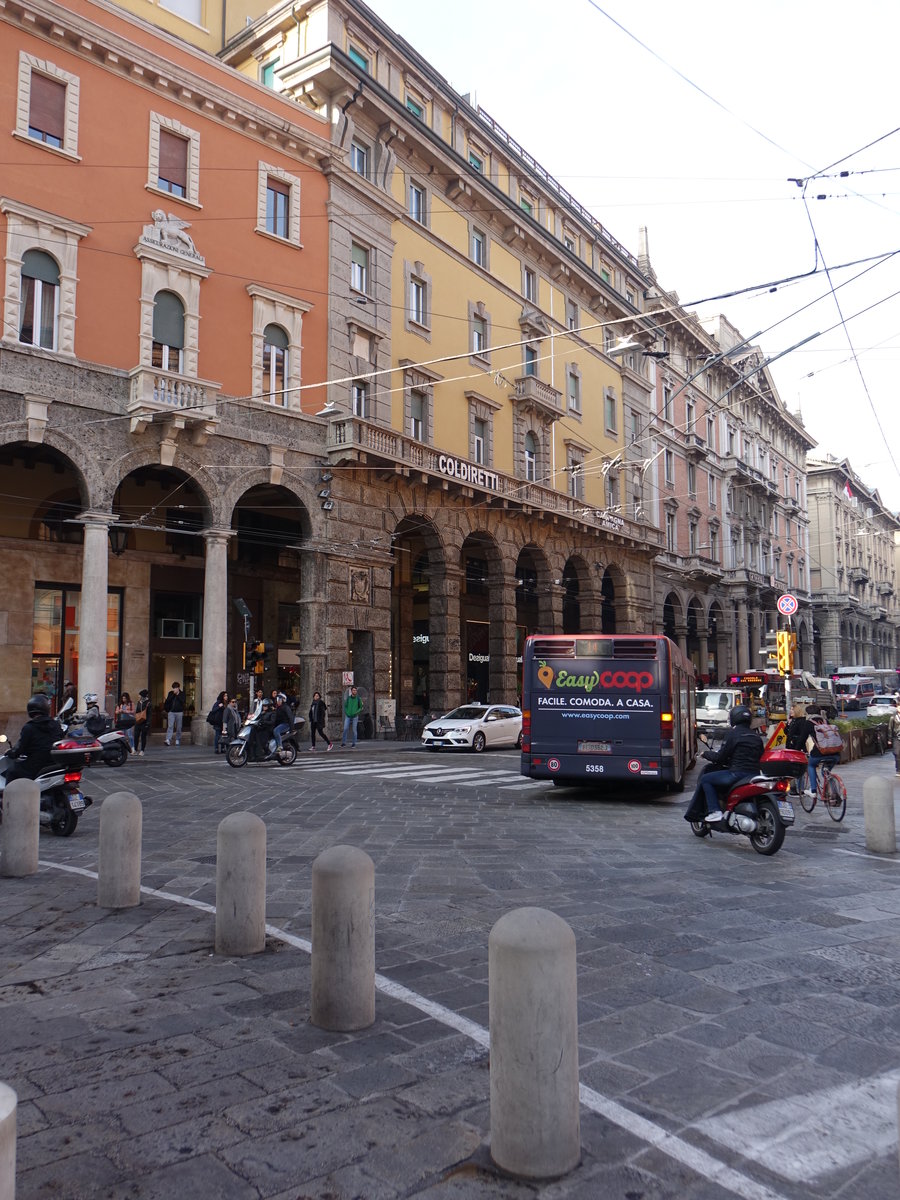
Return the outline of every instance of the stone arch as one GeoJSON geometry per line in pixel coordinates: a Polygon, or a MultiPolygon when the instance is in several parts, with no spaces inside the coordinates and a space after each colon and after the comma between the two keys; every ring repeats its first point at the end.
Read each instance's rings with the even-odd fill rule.
{"type": "Polygon", "coordinates": [[[621,568],[615,563],[609,563],[602,572],[599,588],[599,606],[600,632],[605,633],[625,632],[623,618],[627,594],[626,576],[621,568]]]}
{"type": "Polygon", "coordinates": [[[661,618],[662,632],[668,637],[679,645],[683,645],[684,608],[682,600],[675,589],[670,589],[664,597],[661,618]]]}
{"type": "Polygon", "coordinates": [[[460,610],[461,668],[461,693],[464,700],[511,702],[515,687],[515,586],[511,563],[507,569],[502,547],[490,532],[475,528],[464,538],[460,550],[461,583],[460,610]]]}
{"type": "Polygon", "coordinates": [[[590,632],[599,626],[597,596],[599,583],[592,575],[586,560],[580,554],[573,554],[565,561],[561,576],[563,589],[562,628],[563,633],[577,633],[590,632]]]}
{"type": "Polygon", "coordinates": [[[103,510],[111,508],[115,497],[127,479],[141,471],[166,471],[175,473],[192,482],[192,489],[200,495],[205,525],[213,525],[218,489],[215,480],[207,469],[200,462],[188,455],[178,454],[172,466],[161,466],[158,447],[144,447],[130,451],[116,459],[106,470],[102,481],[99,504],[103,510]]]}
{"type": "Polygon", "coordinates": [[[87,481],[76,463],[68,456],[51,447],[20,441],[10,441],[0,447],[0,468],[3,472],[7,499],[0,512],[0,530],[3,536],[34,542],[81,543],[84,527],[71,523],[90,505],[87,481]]]}
{"type": "Polygon", "coordinates": [[[6,430],[7,435],[0,440],[0,463],[11,463],[15,457],[26,459],[29,451],[33,458],[38,458],[42,454],[64,460],[65,466],[75,475],[82,511],[99,505],[98,473],[92,459],[85,460],[83,445],[67,435],[51,428],[44,429],[41,442],[30,440],[24,423],[17,423],[6,430]]]}
{"type": "Polygon", "coordinates": [[[448,573],[446,553],[440,531],[430,518],[410,512],[398,519],[390,536],[393,561],[391,588],[391,663],[394,682],[393,693],[399,704],[399,717],[423,715],[436,706],[442,708],[447,694],[447,618],[449,603],[455,590],[458,599],[458,581],[448,573]]]}
{"type": "Polygon", "coordinates": [[[554,632],[557,624],[555,599],[562,584],[561,578],[553,576],[549,560],[544,550],[530,540],[522,546],[516,559],[515,570],[516,583],[515,590],[517,637],[517,659],[521,656],[523,643],[521,630],[526,635],[537,632],[554,632]]]}
{"type": "Polygon", "coordinates": [[[703,662],[703,651],[706,641],[706,618],[704,606],[700,597],[694,592],[688,600],[686,608],[685,625],[686,653],[693,663],[697,678],[700,679],[708,674],[708,662],[703,662]]]}

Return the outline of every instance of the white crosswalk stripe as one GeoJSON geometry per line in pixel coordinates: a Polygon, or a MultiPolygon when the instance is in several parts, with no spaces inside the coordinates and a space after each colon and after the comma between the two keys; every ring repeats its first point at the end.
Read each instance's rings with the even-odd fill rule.
{"type": "Polygon", "coordinates": [[[320,773],[338,776],[376,778],[389,782],[408,779],[430,784],[451,783],[460,786],[476,786],[488,784],[499,786],[510,786],[500,784],[499,779],[516,779],[511,771],[499,769],[464,767],[457,768],[432,764],[427,767],[417,766],[396,766],[386,765],[380,768],[369,763],[359,762],[352,763],[326,762],[310,763],[306,761],[301,765],[304,773],[320,773]]]}

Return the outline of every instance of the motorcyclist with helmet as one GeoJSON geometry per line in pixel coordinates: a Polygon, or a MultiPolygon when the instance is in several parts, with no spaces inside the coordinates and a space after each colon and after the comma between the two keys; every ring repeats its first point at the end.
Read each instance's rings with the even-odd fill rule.
{"type": "Polygon", "coordinates": [[[706,810],[704,820],[711,824],[721,821],[723,816],[719,801],[719,792],[726,794],[738,782],[758,773],[764,745],[760,734],[750,728],[753,714],[747,705],[736,705],[731,710],[729,717],[730,729],[718,750],[706,750],[702,753],[713,769],[708,768],[702,773],[685,815],[687,820],[698,821],[704,806],[706,810]]]}
{"type": "Polygon", "coordinates": [[[288,702],[286,694],[278,691],[275,698],[275,721],[272,735],[277,742],[278,750],[282,750],[282,737],[293,728],[294,714],[288,702]]]}
{"type": "Polygon", "coordinates": [[[52,764],[52,745],[64,737],[63,729],[57,721],[50,716],[50,700],[46,694],[36,694],[27,702],[26,711],[29,719],[23,727],[16,745],[8,751],[8,756],[15,759],[25,759],[11,767],[7,774],[7,783],[17,778],[36,779],[39,774],[52,764]]]}
{"type": "Polygon", "coordinates": [[[260,713],[253,730],[253,746],[251,752],[251,758],[257,760],[264,760],[268,754],[268,744],[273,735],[276,719],[275,706],[271,698],[264,698],[261,702],[260,713]]]}

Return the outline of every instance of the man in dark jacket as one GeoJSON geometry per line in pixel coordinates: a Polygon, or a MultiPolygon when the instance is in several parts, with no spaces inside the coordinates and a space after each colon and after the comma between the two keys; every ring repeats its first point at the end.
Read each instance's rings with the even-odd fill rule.
{"type": "Polygon", "coordinates": [[[180,745],[185,705],[185,698],[179,682],[175,681],[164,702],[164,709],[167,714],[167,727],[165,739],[165,744],[170,747],[174,733],[176,747],[180,745]]]}
{"type": "Polygon", "coordinates": [[[37,694],[28,702],[26,711],[29,719],[22,728],[18,742],[8,753],[11,758],[24,758],[25,762],[17,762],[7,773],[7,783],[17,778],[35,778],[52,763],[51,749],[54,743],[65,737],[62,728],[58,722],[50,717],[50,703],[47,695],[37,694]]]}
{"type": "Polygon", "coordinates": [[[703,755],[713,767],[722,769],[705,770],[701,776],[691,802],[685,815],[688,820],[700,820],[699,812],[702,808],[701,797],[706,807],[706,822],[712,824],[723,820],[723,814],[719,804],[719,790],[727,793],[736,782],[758,773],[764,747],[762,739],[758,733],[749,728],[753,713],[744,704],[733,707],[729,717],[731,728],[718,751],[706,750],[703,755]]]}

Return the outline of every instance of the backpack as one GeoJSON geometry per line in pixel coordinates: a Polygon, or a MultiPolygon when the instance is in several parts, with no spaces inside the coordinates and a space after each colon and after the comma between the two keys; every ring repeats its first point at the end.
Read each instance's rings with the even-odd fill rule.
{"type": "Polygon", "coordinates": [[[221,723],[221,709],[217,714],[217,706],[214,706],[207,715],[206,720],[207,724],[213,727],[218,727],[221,723]],[[216,718],[218,714],[218,720],[216,718]]]}
{"type": "Polygon", "coordinates": [[[843,748],[843,741],[839,730],[834,725],[815,722],[814,726],[816,747],[821,755],[831,756],[840,754],[843,748]]]}

